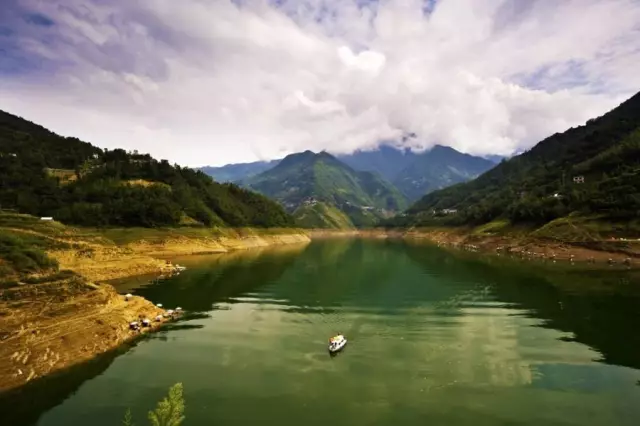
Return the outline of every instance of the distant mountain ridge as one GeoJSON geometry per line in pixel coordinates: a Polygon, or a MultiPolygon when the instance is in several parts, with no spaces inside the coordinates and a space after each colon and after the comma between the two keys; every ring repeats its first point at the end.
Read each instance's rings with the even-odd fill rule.
{"type": "MultiPolygon", "coordinates": [[[[503,158],[498,156],[492,156],[492,160],[461,153],[452,148],[437,145],[426,151],[419,153],[414,152],[407,148],[403,149],[384,144],[374,150],[358,150],[350,154],[341,154],[334,157],[357,171],[365,171],[377,173],[389,182],[396,186],[407,199],[413,201],[429,192],[472,179],[495,166],[497,160],[503,158]]],[[[231,164],[220,167],[204,167],[199,169],[219,181],[228,181],[244,185],[246,180],[277,166],[283,160],[273,160],[247,163],[231,164]]]]}
{"type": "Polygon", "coordinates": [[[375,173],[364,171],[356,171],[332,155],[325,152],[316,153],[306,151],[285,157],[273,168],[245,180],[245,185],[249,188],[278,201],[290,212],[301,226],[327,228],[349,228],[373,225],[381,218],[390,216],[406,208],[407,202],[404,196],[391,184],[375,173]]]}
{"type": "Polygon", "coordinates": [[[357,151],[352,154],[338,157],[347,164],[358,170],[374,171],[379,173],[398,188],[411,202],[432,191],[473,179],[496,165],[493,162],[483,158],[461,153],[453,148],[437,145],[433,147],[421,153],[415,153],[409,150],[402,151],[396,148],[384,146],[374,151],[357,151]]]}
{"type": "Polygon", "coordinates": [[[413,163],[419,155],[408,149],[402,149],[387,145],[382,145],[374,150],[357,150],[350,154],[346,154],[336,155],[337,158],[356,170],[374,172],[378,173],[390,182],[394,181],[401,171],[413,163]]]}
{"type": "Polygon", "coordinates": [[[270,161],[261,161],[246,163],[227,164],[227,165],[218,167],[208,166],[199,168],[199,170],[210,176],[215,180],[219,182],[223,182],[238,183],[248,178],[256,175],[272,168],[278,164],[280,160],[272,160],[270,161]]]}

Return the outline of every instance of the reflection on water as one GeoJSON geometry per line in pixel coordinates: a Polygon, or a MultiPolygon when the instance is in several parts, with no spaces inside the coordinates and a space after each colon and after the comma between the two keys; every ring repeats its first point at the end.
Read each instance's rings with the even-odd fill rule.
{"type": "Polygon", "coordinates": [[[93,367],[79,368],[10,399],[0,399],[0,408],[14,424],[61,425],[88,423],[110,425],[117,423],[130,405],[138,422],[173,382],[184,382],[188,424],[244,425],[257,423],[362,425],[379,424],[519,424],[632,425],[639,416],[640,339],[632,327],[640,321],[638,281],[631,271],[588,272],[564,266],[544,268],[500,259],[454,254],[436,248],[389,241],[369,241],[345,239],[317,242],[304,246],[178,260],[190,268],[179,276],[140,287],[135,292],[167,307],[182,306],[189,314],[139,344],[125,355],[93,367]],[[350,340],[345,352],[331,358],[326,349],[327,338],[340,331],[350,340]],[[41,402],[29,413],[17,408],[36,398],[41,402]]]}

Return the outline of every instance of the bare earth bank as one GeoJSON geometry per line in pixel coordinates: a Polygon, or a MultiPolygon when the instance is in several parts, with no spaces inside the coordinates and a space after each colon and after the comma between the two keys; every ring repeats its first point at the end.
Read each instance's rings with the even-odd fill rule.
{"type": "MultiPolygon", "coordinates": [[[[129,322],[145,318],[152,319],[164,312],[145,299],[134,297],[127,301],[108,284],[91,284],[138,275],[165,272],[171,265],[162,259],[197,254],[218,253],[277,245],[307,243],[312,239],[358,237],[382,239],[398,238],[475,251],[516,254],[525,257],[601,263],[624,263],[635,266],[640,255],[638,243],[592,242],[588,244],[562,242],[510,235],[478,235],[462,229],[420,229],[387,231],[382,229],[351,231],[320,230],[281,232],[231,231],[223,235],[209,235],[191,236],[178,233],[155,233],[152,238],[131,237],[125,242],[118,242],[72,230],[44,236],[59,243],[47,253],[59,261],[61,270],[71,270],[78,275],[37,284],[22,283],[10,288],[0,288],[0,392],[16,388],[28,382],[95,357],[139,336],[140,332],[129,330],[129,322]]],[[[143,329],[144,333],[160,327],[164,320],[143,329]]]]}
{"type": "Polygon", "coordinates": [[[312,239],[352,237],[384,239],[389,238],[417,241],[423,241],[441,246],[467,250],[494,253],[507,253],[516,255],[526,258],[535,258],[607,264],[624,264],[630,266],[636,266],[640,264],[640,241],[581,241],[569,242],[518,235],[478,235],[467,229],[445,228],[417,228],[419,229],[399,230],[371,229],[358,231],[322,230],[315,230],[308,232],[312,239]]]}
{"type": "MultiPolygon", "coordinates": [[[[231,235],[192,238],[173,235],[151,241],[135,240],[122,245],[100,237],[85,238],[75,230],[66,230],[62,233],[54,234],[45,232],[38,235],[56,242],[47,253],[59,262],[61,271],[72,271],[76,273],[44,280],[40,283],[20,282],[14,285],[0,286],[0,392],[11,390],[44,376],[86,361],[161,326],[167,319],[153,321],[157,316],[166,312],[141,297],[127,299],[104,281],[151,273],[160,274],[173,266],[161,257],[224,252],[276,245],[307,243],[311,240],[304,232],[293,230],[289,233],[247,232],[230,232],[231,235]],[[138,331],[130,330],[129,323],[143,318],[151,319],[151,326],[138,331]]],[[[36,234],[30,230],[12,229],[11,232],[36,234]]]]}

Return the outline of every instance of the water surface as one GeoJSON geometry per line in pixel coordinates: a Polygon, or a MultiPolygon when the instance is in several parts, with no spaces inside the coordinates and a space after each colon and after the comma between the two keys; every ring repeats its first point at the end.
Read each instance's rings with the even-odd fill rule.
{"type": "Polygon", "coordinates": [[[181,306],[189,315],[121,353],[111,354],[0,401],[5,424],[52,426],[76,424],[117,425],[129,406],[138,425],[146,424],[146,413],[175,381],[185,384],[187,425],[391,425],[637,425],[640,420],[640,306],[639,284],[631,273],[615,271],[580,271],[569,266],[541,267],[494,258],[483,259],[400,242],[342,239],[297,246],[181,260],[191,266],[185,273],[167,280],[124,284],[126,288],[168,307],[181,306]],[[331,358],[326,351],[327,338],[340,331],[350,340],[344,352],[331,358]]]}

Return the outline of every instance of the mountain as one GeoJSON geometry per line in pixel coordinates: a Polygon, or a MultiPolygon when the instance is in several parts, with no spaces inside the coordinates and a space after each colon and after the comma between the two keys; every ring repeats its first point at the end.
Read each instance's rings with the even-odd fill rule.
{"type": "Polygon", "coordinates": [[[392,183],[401,171],[410,165],[419,156],[408,149],[400,149],[387,145],[381,145],[378,149],[365,151],[366,150],[358,150],[350,154],[336,155],[338,159],[356,170],[374,172],[378,173],[392,183]]]}
{"type": "Polygon", "coordinates": [[[89,226],[142,226],[147,227],[184,225],[201,226],[269,227],[293,225],[293,218],[276,203],[263,196],[231,184],[218,184],[202,172],[169,164],[166,160],[158,161],[145,154],[132,153],[119,149],[107,151],[75,138],[58,136],[41,126],[0,110],[0,207],[40,216],[51,216],[60,221],[89,226]]]}
{"type": "Polygon", "coordinates": [[[508,157],[499,155],[487,155],[482,158],[484,158],[490,161],[495,164],[499,164],[502,160],[504,160],[508,159],[508,157]]]}
{"type": "Polygon", "coordinates": [[[426,194],[435,190],[444,188],[465,181],[471,180],[495,166],[491,161],[478,157],[462,153],[452,148],[436,145],[431,149],[420,154],[394,178],[393,183],[409,200],[414,201],[426,194]]]}
{"type": "Polygon", "coordinates": [[[229,164],[221,167],[214,167],[208,166],[197,169],[210,176],[215,180],[219,182],[227,182],[238,183],[248,178],[256,175],[272,168],[278,164],[280,160],[272,160],[270,161],[262,161],[246,163],[229,164]]]}
{"type": "Polygon", "coordinates": [[[548,137],[530,150],[503,162],[471,182],[460,184],[426,195],[408,210],[414,223],[433,221],[433,214],[449,209],[448,222],[452,224],[482,224],[502,217],[514,222],[544,223],[571,214],[582,216],[595,216],[609,220],[627,221],[637,218],[640,213],[640,92],[601,117],[589,120],[586,124],[548,137]]]}
{"type": "MultiPolygon", "coordinates": [[[[490,160],[461,153],[451,148],[437,145],[431,149],[421,153],[416,153],[408,149],[401,149],[388,145],[382,145],[376,150],[358,150],[351,154],[336,155],[336,158],[357,171],[375,172],[396,186],[409,200],[414,201],[428,192],[458,183],[470,180],[493,167],[504,157],[494,156],[490,160]]],[[[260,162],[232,164],[221,167],[204,167],[200,169],[218,181],[229,181],[244,185],[245,180],[276,166],[281,160],[273,160],[268,162],[260,162]]]]}
{"type": "Polygon", "coordinates": [[[277,166],[245,181],[248,187],[281,202],[287,210],[293,213],[299,224],[310,227],[349,228],[372,225],[381,217],[387,217],[396,212],[403,210],[406,206],[406,201],[402,194],[388,182],[376,174],[370,172],[356,171],[326,152],[316,153],[306,151],[301,153],[289,155],[279,162],[277,166]]]}
{"type": "Polygon", "coordinates": [[[370,151],[357,151],[352,154],[338,156],[339,159],[357,170],[361,170],[377,172],[396,186],[409,200],[414,201],[429,192],[472,179],[495,166],[494,162],[483,158],[461,153],[455,149],[438,145],[421,153],[415,153],[407,149],[402,150],[383,144],[379,149],[370,151]]]}

